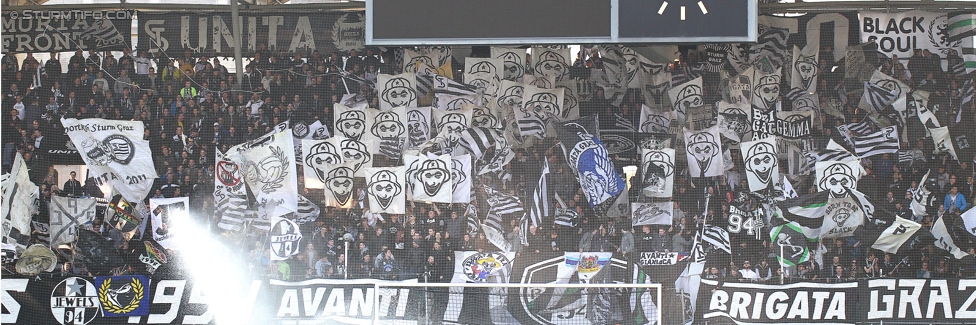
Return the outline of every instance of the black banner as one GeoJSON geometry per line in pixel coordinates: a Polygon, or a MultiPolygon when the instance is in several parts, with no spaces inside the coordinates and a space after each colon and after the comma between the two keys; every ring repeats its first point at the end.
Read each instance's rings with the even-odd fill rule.
{"type": "Polygon", "coordinates": [[[971,324],[976,322],[976,279],[874,279],[861,282],[859,286],[862,293],[859,297],[859,306],[862,310],[863,321],[872,323],[881,322],[890,322],[907,319],[925,319],[925,321],[938,324],[965,323],[971,324]]]}
{"type": "MultiPolygon", "coordinates": [[[[242,25],[242,50],[244,55],[250,56],[263,45],[271,52],[308,53],[318,49],[324,56],[330,52],[356,50],[363,48],[365,43],[365,15],[361,12],[300,13],[249,12],[241,13],[242,25]]],[[[233,55],[233,27],[230,13],[157,13],[141,12],[139,18],[139,28],[138,49],[147,49],[152,53],[162,51],[172,56],[182,55],[185,49],[195,53],[225,56],[233,55]]]]}
{"type": "Polygon", "coordinates": [[[723,283],[710,280],[702,280],[698,295],[699,310],[704,320],[728,319],[738,323],[745,322],[754,324],[771,323],[806,323],[855,324],[858,320],[858,282],[829,284],[819,283],[799,283],[784,285],[769,285],[749,283],[729,282],[723,283]]]}
{"type": "Polygon", "coordinates": [[[134,12],[126,10],[108,11],[70,10],[59,11],[53,10],[23,10],[21,11],[4,11],[2,17],[2,53],[70,52],[79,49],[85,50],[92,49],[99,51],[118,51],[131,45],[131,23],[134,12]]]}

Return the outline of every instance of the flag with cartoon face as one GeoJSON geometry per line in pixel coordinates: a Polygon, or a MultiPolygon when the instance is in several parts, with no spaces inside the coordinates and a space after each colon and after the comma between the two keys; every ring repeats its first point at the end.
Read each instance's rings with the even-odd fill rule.
{"type": "Polygon", "coordinates": [[[473,58],[469,57],[465,58],[464,83],[470,85],[474,86],[486,96],[493,97],[501,86],[501,82],[504,78],[504,60],[499,58],[490,59],[480,58],[473,58]]]}
{"type": "Polygon", "coordinates": [[[406,138],[405,149],[415,149],[429,140],[432,132],[431,119],[431,107],[421,107],[417,108],[407,108],[405,112],[406,138]]]}
{"type": "Polygon", "coordinates": [[[673,110],[683,117],[687,113],[687,109],[691,107],[696,107],[704,105],[704,98],[702,90],[702,83],[703,79],[700,77],[671,88],[668,92],[669,97],[671,101],[673,110]]]}
{"type": "Polygon", "coordinates": [[[328,165],[323,166],[326,178],[325,185],[325,205],[328,206],[347,209],[352,207],[356,200],[353,198],[355,173],[354,164],[350,162],[328,165]]]}
{"type": "Polygon", "coordinates": [[[372,142],[371,153],[379,153],[394,159],[398,159],[407,135],[407,128],[404,122],[407,110],[403,107],[398,107],[387,111],[380,111],[371,109],[367,110],[368,131],[362,136],[366,143],[372,142]]]}
{"type": "Polygon", "coordinates": [[[420,202],[452,203],[453,188],[451,167],[453,166],[452,160],[449,155],[434,156],[435,155],[422,156],[417,162],[417,166],[412,179],[415,183],[413,187],[413,200],[420,202]]]}
{"type": "Polygon", "coordinates": [[[817,78],[820,71],[819,62],[819,44],[813,44],[802,49],[794,44],[791,72],[791,81],[790,88],[799,89],[807,93],[812,93],[816,92],[817,82],[817,78]]]}
{"type": "Polygon", "coordinates": [[[637,125],[638,132],[647,133],[667,133],[670,129],[670,124],[673,118],[673,112],[660,112],[646,105],[642,104],[640,117],[638,127],[637,125]]]}
{"type": "Polygon", "coordinates": [[[331,167],[328,166],[342,163],[342,153],[339,147],[333,141],[327,140],[302,140],[302,157],[304,181],[305,188],[314,189],[323,189],[327,180],[327,172],[331,167]]]}
{"type": "Polygon", "coordinates": [[[849,193],[850,188],[855,190],[862,171],[859,158],[845,162],[839,161],[821,161],[816,163],[816,183],[819,191],[828,191],[831,197],[846,197],[849,193]]]}
{"type": "Polygon", "coordinates": [[[418,95],[416,89],[416,75],[413,73],[404,73],[397,75],[378,74],[377,79],[377,95],[379,99],[379,110],[384,111],[389,110],[395,107],[418,107],[418,95]]]}
{"type": "Polygon", "coordinates": [[[781,94],[780,95],[781,75],[781,69],[777,68],[771,73],[766,73],[758,69],[754,69],[752,102],[753,106],[757,107],[763,110],[769,110],[776,107],[780,104],[781,94]]]}
{"type": "Polygon", "coordinates": [[[333,142],[340,151],[343,163],[351,163],[353,168],[356,172],[356,176],[361,177],[360,170],[364,167],[372,167],[372,154],[370,150],[372,146],[372,142],[364,142],[337,136],[327,140],[333,142]]]}
{"type": "Polygon", "coordinates": [[[670,148],[652,149],[647,149],[641,148],[641,153],[642,173],[643,195],[650,197],[671,197],[673,191],[674,175],[676,170],[675,165],[675,149],[670,148]]]}
{"type": "Polygon", "coordinates": [[[452,195],[452,203],[467,203],[471,202],[472,171],[471,156],[467,154],[463,155],[452,157],[451,171],[452,195]]]}
{"type": "Polygon", "coordinates": [[[370,211],[374,213],[382,213],[401,214],[405,213],[406,189],[405,183],[406,177],[406,166],[398,167],[376,168],[364,168],[364,172],[367,186],[366,190],[369,202],[370,211]]]}
{"type": "Polygon", "coordinates": [[[595,207],[614,198],[622,192],[626,185],[614,166],[606,148],[599,139],[599,130],[595,115],[563,123],[557,129],[563,152],[570,167],[579,181],[584,194],[591,207],[595,207]]]}
{"type": "Polygon", "coordinates": [[[689,170],[691,177],[713,177],[723,175],[725,165],[720,138],[719,126],[714,126],[700,131],[691,131],[685,128],[684,132],[689,170]]]}
{"type": "MultiPolygon", "coordinates": [[[[433,76],[432,83],[434,96],[432,106],[442,110],[453,111],[460,109],[465,104],[473,104],[482,105],[494,98],[494,93],[487,94],[483,91],[479,91],[478,87],[471,85],[459,83],[446,77],[437,75],[433,76]]],[[[500,80],[495,87],[500,87],[500,80]]]]}
{"type": "Polygon", "coordinates": [[[571,62],[571,51],[569,48],[563,49],[554,49],[535,47],[531,49],[532,59],[532,69],[534,74],[553,78],[556,83],[569,77],[569,69],[571,62]]]}
{"type": "Polygon", "coordinates": [[[336,135],[340,135],[349,138],[358,140],[362,138],[367,131],[367,113],[368,105],[364,103],[354,107],[349,107],[335,102],[333,109],[335,116],[334,128],[336,135]]]}
{"type": "Polygon", "coordinates": [[[880,112],[890,105],[898,112],[902,112],[906,110],[906,101],[909,87],[895,78],[875,70],[870,79],[864,85],[864,93],[857,107],[874,112],[880,112]]]}
{"type": "Polygon", "coordinates": [[[758,191],[770,188],[779,178],[778,154],[777,150],[775,137],[770,137],[765,139],[741,143],[740,148],[745,168],[750,191],[758,191]]]}
{"type": "Polygon", "coordinates": [[[667,64],[657,64],[648,61],[641,64],[641,69],[638,70],[639,88],[644,98],[644,104],[653,107],[662,107],[667,105],[666,101],[669,100],[667,96],[668,92],[671,88],[672,83],[672,74],[667,68],[667,64]]]}
{"type": "Polygon", "coordinates": [[[451,112],[439,110],[433,110],[433,115],[435,123],[436,138],[443,138],[445,142],[442,147],[443,153],[452,153],[454,148],[458,147],[461,136],[461,132],[472,126],[471,125],[472,118],[474,111],[469,108],[451,112]]]}
{"type": "Polygon", "coordinates": [[[534,136],[543,137],[546,132],[546,126],[550,120],[557,116],[562,116],[562,112],[564,92],[564,89],[545,89],[533,86],[525,85],[523,91],[522,106],[513,111],[518,125],[520,135],[525,136],[534,136]]]}
{"type": "Polygon", "coordinates": [[[861,205],[856,202],[855,198],[849,196],[847,197],[833,197],[829,198],[827,204],[820,232],[820,238],[824,239],[844,237],[852,236],[857,228],[864,223],[866,214],[861,205]]]}
{"type": "Polygon", "coordinates": [[[512,81],[521,82],[525,72],[525,63],[526,49],[496,47],[491,47],[491,58],[500,59],[503,61],[503,79],[512,81]]]}

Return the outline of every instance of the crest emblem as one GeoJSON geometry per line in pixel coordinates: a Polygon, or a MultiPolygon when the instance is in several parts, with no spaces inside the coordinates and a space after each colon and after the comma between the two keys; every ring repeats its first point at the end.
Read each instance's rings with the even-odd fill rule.
{"type": "Polygon", "coordinates": [[[349,51],[363,48],[365,44],[365,20],[363,14],[357,14],[352,13],[341,16],[334,24],[332,30],[332,40],[338,51],[349,51]]]}
{"type": "Polygon", "coordinates": [[[60,282],[53,290],[51,296],[51,311],[55,319],[58,323],[63,325],[76,324],[86,324],[93,320],[100,309],[98,293],[92,283],[80,277],[69,277],[60,282]]]}
{"type": "Polygon", "coordinates": [[[500,252],[486,252],[484,253],[476,253],[466,258],[462,263],[463,272],[469,281],[480,282],[486,282],[489,276],[498,270],[511,263],[510,259],[500,252]]]}
{"type": "Polygon", "coordinates": [[[297,224],[293,221],[286,219],[281,219],[272,226],[270,234],[270,241],[272,257],[279,259],[285,259],[298,253],[301,247],[299,244],[303,236],[300,232],[297,224]]]}
{"type": "Polygon", "coordinates": [[[98,288],[98,299],[102,306],[102,311],[105,317],[122,316],[130,316],[147,315],[149,310],[149,300],[146,294],[146,289],[149,285],[149,278],[141,275],[135,276],[127,276],[97,277],[95,281],[98,288]]]}
{"type": "Polygon", "coordinates": [[[132,141],[126,137],[121,135],[111,135],[100,141],[93,138],[86,139],[82,143],[86,156],[89,158],[90,163],[99,166],[105,166],[112,162],[127,166],[135,156],[135,147],[132,141]]]}

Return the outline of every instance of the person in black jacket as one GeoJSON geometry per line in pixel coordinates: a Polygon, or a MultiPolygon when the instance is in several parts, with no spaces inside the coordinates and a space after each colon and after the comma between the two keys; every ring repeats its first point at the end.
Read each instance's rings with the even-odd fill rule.
{"type": "Polygon", "coordinates": [[[70,179],[64,183],[62,188],[62,192],[65,196],[74,197],[82,196],[84,193],[84,189],[80,181],[76,179],[77,176],[75,171],[70,171],[70,179]]]}

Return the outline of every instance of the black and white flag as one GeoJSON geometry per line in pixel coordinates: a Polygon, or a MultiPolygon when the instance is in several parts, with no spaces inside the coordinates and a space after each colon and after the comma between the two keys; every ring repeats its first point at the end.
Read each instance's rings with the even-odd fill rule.
{"type": "MultiPolygon", "coordinates": [[[[214,212],[218,228],[230,231],[241,231],[243,227],[248,209],[248,203],[246,190],[241,171],[239,166],[217,149],[216,154],[214,176],[215,180],[214,201],[214,212]]],[[[308,186],[310,179],[306,177],[306,186],[308,186]]],[[[307,172],[311,167],[304,167],[307,172]]]]}
{"type": "MultiPolygon", "coordinates": [[[[501,86],[501,82],[504,78],[504,60],[499,58],[491,59],[465,57],[464,83],[475,87],[475,89],[483,94],[485,98],[493,98],[501,86]]],[[[479,100],[479,105],[484,104],[479,100]]]]}
{"type": "MultiPolygon", "coordinates": [[[[232,148],[228,154],[242,170],[242,175],[249,189],[254,193],[261,211],[259,214],[275,217],[297,211],[297,202],[298,188],[296,163],[294,152],[294,139],[289,129],[278,132],[270,133],[232,148]],[[265,210],[273,207],[275,210],[265,210]]],[[[270,223],[270,218],[265,222],[270,223]]]]}
{"type": "Polygon", "coordinates": [[[884,154],[894,154],[898,152],[900,148],[899,138],[896,126],[890,126],[884,128],[877,132],[872,133],[865,136],[856,136],[852,137],[855,153],[858,157],[863,158],[884,154]]]}
{"type": "Polygon", "coordinates": [[[407,108],[405,120],[407,129],[406,137],[405,149],[417,149],[420,145],[425,143],[430,139],[433,128],[431,124],[432,117],[431,114],[431,107],[420,107],[418,108],[407,108]]]}
{"type": "Polygon", "coordinates": [[[702,84],[703,79],[700,77],[674,87],[668,90],[668,95],[671,101],[673,110],[678,113],[679,119],[683,119],[689,107],[696,107],[704,105],[704,98],[702,84]]]}
{"type": "Polygon", "coordinates": [[[931,231],[932,236],[935,237],[935,246],[946,251],[958,260],[971,255],[955,244],[951,231],[947,227],[945,219],[945,216],[940,216],[932,226],[931,231]]]}
{"type": "Polygon", "coordinates": [[[462,132],[471,127],[473,114],[473,110],[469,108],[455,111],[446,111],[435,109],[432,111],[435,123],[436,136],[435,139],[441,138],[440,144],[442,153],[454,153],[454,148],[458,147],[462,132]]]}
{"type": "Polygon", "coordinates": [[[86,226],[90,227],[96,215],[96,200],[88,198],[73,198],[57,196],[52,196],[49,206],[50,212],[49,226],[50,242],[51,247],[57,248],[60,244],[69,244],[75,242],[78,228],[86,226]]]}
{"type": "Polygon", "coordinates": [[[897,254],[902,245],[910,241],[917,231],[921,229],[921,225],[913,221],[896,216],[893,223],[889,227],[885,229],[870,248],[880,250],[892,254],[897,254]]]}
{"type": "Polygon", "coordinates": [[[725,229],[721,227],[715,226],[705,226],[702,235],[702,239],[703,241],[711,244],[715,247],[724,251],[727,253],[731,254],[731,243],[729,237],[729,232],[725,229]]]}
{"type": "Polygon", "coordinates": [[[648,106],[642,104],[639,123],[636,127],[638,128],[637,132],[648,133],[667,133],[670,129],[671,122],[674,118],[674,112],[659,112],[648,106]]]}
{"type": "Polygon", "coordinates": [[[675,150],[671,148],[663,148],[655,150],[641,148],[642,179],[642,194],[649,197],[671,197],[673,190],[675,169],[675,150]]]}
{"type": "Polygon", "coordinates": [[[406,210],[406,190],[405,186],[406,176],[406,166],[399,167],[369,168],[363,168],[366,181],[366,190],[369,201],[370,212],[377,213],[404,214],[406,210]]]}
{"type": "Polygon", "coordinates": [[[490,243],[494,245],[500,250],[504,252],[511,252],[512,248],[511,243],[506,240],[505,235],[507,232],[502,219],[502,215],[494,214],[490,210],[481,228],[487,239],[490,243]]]}
{"type": "Polygon", "coordinates": [[[520,199],[516,196],[500,191],[488,186],[484,187],[487,197],[487,202],[489,206],[488,215],[499,215],[520,214],[525,212],[520,199]]]}
{"type": "Polygon", "coordinates": [[[669,226],[673,224],[673,202],[657,202],[655,203],[631,203],[632,221],[632,226],[655,225],[660,225],[669,226]]]}
{"type": "Polygon", "coordinates": [[[773,71],[768,73],[760,69],[754,69],[753,84],[752,105],[762,110],[770,110],[780,105],[781,95],[780,89],[782,77],[781,72],[781,68],[777,68],[773,71]]]}
{"type": "Polygon", "coordinates": [[[830,197],[828,199],[825,211],[822,217],[823,222],[820,231],[820,239],[838,238],[852,236],[857,228],[865,223],[866,215],[866,211],[852,195],[847,197],[830,197]]]}
{"type": "Polygon", "coordinates": [[[497,130],[489,128],[477,127],[472,127],[465,130],[461,133],[461,139],[459,143],[467,152],[471,154],[474,159],[480,159],[486,155],[489,151],[503,135],[497,130]]]}
{"type": "Polygon", "coordinates": [[[567,48],[563,49],[553,49],[541,47],[533,47],[531,50],[531,59],[533,74],[554,78],[555,83],[561,81],[565,78],[569,78],[569,69],[572,63],[571,49],[567,48]]]}
{"type": "Polygon", "coordinates": [[[367,109],[367,121],[366,130],[362,137],[364,143],[372,142],[374,147],[370,149],[369,153],[378,153],[392,159],[399,159],[401,154],[402,146],[407,135],[406,118],[406,107],[397,107],[386,111],[380,111],[373,109],[367,109]]]}
{"type": "MultiPolygon", "coordinates": [[[[483,105],[486,99],[494,98],[485,95],[481,95],[484,91],[473,85],[459,83],[449,78],[437,74],[433,78],[433,90],[434,96],[432,106],[445,111],[452,111],[460,109],[463,103],[471,103],[479,105],[483,105]]],[[[500,87],[500,80],[499,84],[494,86],[495,88],[500,87]]]]}
{"type": "Polygon", "coordinates": [[[849,161],[820,161],[816,163],[816,178],[819,191],[828,191],[832,197],[846,197],[851,189],[856,189],[857,183],[861,176],[863,171],[859,160],[853,160],[849,161]]]}
{"type": "Polygon", "coordinates": [[[933,141],[935,145],[935,153],[941,153],[948,152],[954,159],[958,161],[958,157],[951,136],[950,136],[948,127],[941,127],[939,128],[929,128],[933,141]]]}
{"type": "Polygon", "coordinates": [[[904,111],[906,108],[906,102],[908,86],[894,78],[879,71],[874,72],[870,80],[864,83],[864,92],[858,107],[876,113],[880,112],[890,105],[892,105],[896,111],[904,111]]]}
{"type": "Polygon", "coordinates": [[[533,226],[538,226],[543,225],[543,218],[547,218],[550,216],[551,212],[549,201],[548,178],[550,171],[548,160],[545,160],[542,171],[537,186],[534,191],[532,198],[533,204],[530,211],[530,219],[533,226]]]}
{"type": "MultiPolygon", "coordinates": [[[[129,201],[140,202],[146,197],[152,187],[154,181],[158,176],[155,169],[148,140],[143,140],[145,125],[142,121],[125,121],[88,118],[83,120],[73,119],[62,119],[61,122],[73,144],[82,152],[82,158],[88,166],[91,174],[99,182],[109,182],[129,201]]],[[[294,146],[289,146],[287,150],[292,151],[294,146]]]]}
{"type": "Polygon", "coordinates": [[[303,236],[298,226],[294,221],[284,218],[274,217],[273,221],[268,234],[269,250],[270,261],[286,260],[292,256],[299,254],[302,248],[301,243],[303,236]]]}
{"type": "Polygon", "coordinates": [[[355,173],[354,164],[349,161],[344,163],[327,165],[323,166],[323,172],[326,177],[325,186],[325,206],[346,209],[352,208],[356,200],[352,197],[354,192],[354,183],[355,173]]]}
{"type": "Polygon", "coordinates": [[[700,131],[691,131],[685,128],[684,133],[690,175],[693,177],[713,177],[723,175],[725,165],[720,138],[719,127],[714,126],[700,131]]]}

